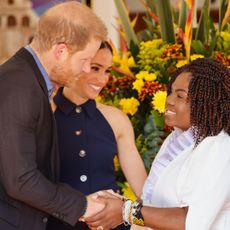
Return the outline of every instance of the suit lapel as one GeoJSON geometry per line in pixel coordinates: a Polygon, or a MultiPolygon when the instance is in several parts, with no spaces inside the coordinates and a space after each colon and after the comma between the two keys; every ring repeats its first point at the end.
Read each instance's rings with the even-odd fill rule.
{"type": "Polygon", "coordinates": [[[48,92],[45,81],[40,70],[39,69],[33,57],[25,48],[21,48],[15,55],[17,57],[18,55],[18,57],[26,59],[27,63],[30,65],[34,72],[38,82],[43,91],[47,97],[48,99],[48,92]]]}

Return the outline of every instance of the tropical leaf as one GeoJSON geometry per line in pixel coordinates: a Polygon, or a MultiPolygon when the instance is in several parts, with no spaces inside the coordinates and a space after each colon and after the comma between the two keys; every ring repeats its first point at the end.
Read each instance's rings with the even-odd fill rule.
{"type": "Polygon", "coordinates": [[[145,8],[146,8],[147,13],[148,13],[155,22],[159,22],[159,18],[158,17],[152,10],[144,0],[140,0],[145,8]]]}
{"type": "Polygon", "coordinates": [[[196,32],[195,39],[196,40],[200,40],[201,42],[208,43],[209,39],[210,23],[210,16],[209,18],[210,12],[210,0],[205,0],[204,4],[202,8],[200,18],[198,27],[196,32]]]}
{"type": "Polygon", "coordinates": [[[119,0],[114,0],[114,2],[118,10],[118,13],[121,20],[122,26],[126,36],[128,44],[127,44],[129,47],[131,40],[138,45],[139,43],[136,35],[132,26],[131,22],[129,18],[128,12],[125,6],[123,1],[119,0]]]}
{"type": "Polygon", "coordinates": [[[159,18],[160,27],[162,38],[165,43],[171,43],[171,44],[175,43],[175,35],[173,21],[172,9],[171,8],[170,0],[159,1],[155,0],[154,1],[155,5],[157,14],[159,18]]]}
{"type": "Polygon", "coordinates": [[[151,10],[152,12],[156,14],[156,9],[154,1],[150,0],[145,0],[145,1],[147,5],[151,10]]]}
{"type": "Polygon", "coordinates": [[[203,44],[200,40],[193,40],[192,42],[192,46],[194,53],[199,54],[206,56],[207,56],[207,52],[203,44]]]}
{"type": "Polygon", "coordinates": [[[130,46],[130,50],[131,54],[133,57],[137,57],[137,56],[139,52],[139,46],[138,48],[137,44],[135,44],[131,39],[130,46]]]}
{"type": "Polygon", "coordinates": [[[228,20],[229,22],[230,12],[230,4],[229,0],[220,0],[219,15],[219,32],[227,22],[228,20]]]}
{"type": "Polygon", "coordinates": [[[218,40],[218,36],[215,34],[212,38],[210,44],[209,51],[209,55],[210,57],[212,53],[213,53],[216,46],[218,40]]]}
{"type": "Polygon", "coordinates": [[[192,37],[193,27],[192,29],[192,24],[194,12],[193,6],[192,4],[190,8],[189,6],[189,10],[185,26],[185,30],[183,38],[183,41],[185,49],[186,57],[189,62],[190,57],[191,45],[192,37]]]}
{"type": "Polygon", "coordinates": [[[187,11],[187,6],[184,0],[181,0],[180,3],[179,19],[178,23],[178,27],[182,29],[184,32],[185,28],[186,21],[187,11]]]}

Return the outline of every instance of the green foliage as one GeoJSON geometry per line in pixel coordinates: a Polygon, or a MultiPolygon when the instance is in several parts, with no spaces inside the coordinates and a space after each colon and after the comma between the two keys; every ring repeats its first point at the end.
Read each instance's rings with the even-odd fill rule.
{"type": "Polygon", "coordinates": [[[116,7],[117,7],[120,18],[122,20],[123,28],[125,32],[127,39],[129,45],[131,41],[132,41],[137,44],[138,44],[138,41],[135,33],[131,25],[130,18],[129,20],[128,14],[123,1],[119,0],[114,0],[116,7]]]}
{"type": "MultiPolygon", "coordinates": [[[[125,33],[126,37],[126,48],[118,51],[114,53],[114,65],[111,77],[108,84],[102,92],[102,102],[118,107],[128,114],[133,126],[136,138],[136,144],[148,172],[153,160],[157,153],[163,141],[170,131],[164,124],[164,108],[166,93],[166,87],[170,79],[171,75],[175,70],[188,62],[197,58],[210,57],[217,59],[230,67],[230,26],[229,22],[223,26],[224,17],[228,5],[226,0],[221,0],[220,6],[220,12],[221,22],[218,30],[210,16],[210,0],[205,0],[200,19],[197,27],[196,22],[192,23],[194,19],[188,17],[189,13],[194,9],[196,15],[196,3],[191,7],[186,4],[184,0],[181,0],[181,9],[173,9],[169,0],[145,0],[147,11],[144,20],[147,28],[135,34],[122,0],[114,0],[118,9],[121,21],[122,29],[125,33]],[[186,33],[185,28],[191,28],[191,33],[186,33]],[[191,39],[191,43],[186,43],[186,39],[191,39]],[[130,65],[130,59],[134,61],[130,65]],[[188,37],[192,33],[193,36],[188,37]],[[153,10],[150,13],[149,9],[153,10]],[[120,101],[123,101],[123,106],[120,101]]],[[[119,169],[118,176],[119,185],[124,189],[125,178],[119,169]]]]}
{"type": "Polygon", "coordinates": [[[162,38],[164,42],[174,44],[175,42],[175,36],[173,23],[173,19],[171,7],[170,0],[166,0],[162,1],[154,0],[158,17],[159,17],[160,27],[162,38]]]}
{"type": "Polygon", "coordinates": [[[221,31],[217,39],[217,50],[220,51],[224,53],[226,53],[226,55],[230,55],[230,24],[228,24],[223,28],[225,29],[221,31]]]}
{"type": "Polygon", "coordinates": [[[223,26],[222,23],[223,25],[223,20],[228,7],[228,5],[229,3],[230,5],[229,0],[220,0],[219,15],[219,30],[220,32],[223,26]]]}
{"type": "Polygon", "coordinates": [[[209,23],[210,19],[209,15],[210,13],[210,0],[205,0],[204,4],[201,11],[201,17],[200,15],[199,25],[197,31],[196,30],[195,40],[198,40],[204,43],[208,43],[209,42],[209,38],[210,22],[209,23]]]}
{"type": "Polygon", "coordinates": [[[149,171],[153,160],[157,153],[161,145],[163,140],[167,134],[166,133],[164,129],[164,117],[159,115],[156,111],[153,111],[146,120],[146,123],[144,127],[143,131],[138,137],[136,140],[137,146],[139,151],[142,156],[142,158],[144,161],[147,171],[149,171]]]}
{"type": "Polygon", "coordinates": [[[181,7],[179,12],[179,16],[178,27],[181,28],[184,32],[186,21],[187,10],[187,6],[185,2],[186,1],[181,1],[181,7]]]}

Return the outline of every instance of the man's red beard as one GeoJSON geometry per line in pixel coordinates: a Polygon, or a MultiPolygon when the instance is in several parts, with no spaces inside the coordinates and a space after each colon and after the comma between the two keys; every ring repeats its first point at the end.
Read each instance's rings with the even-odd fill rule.
{"type": "Polygon", "coordinates": [[[50,73],[50,79],[51,81],[54,85],[54,87],[58,87],[58,88],[62,86],[69,86],[74,79],[75,78],[78,76],[74,74],[71,69],[68,68],[68,65],[65,66],[67,67],[63,67],[63,65],[57,65],[53,67],[50,73]]]}

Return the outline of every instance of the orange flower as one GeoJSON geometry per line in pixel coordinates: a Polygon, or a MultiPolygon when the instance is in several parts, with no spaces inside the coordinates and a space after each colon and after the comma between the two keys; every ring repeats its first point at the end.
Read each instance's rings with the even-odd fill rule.
{"type": "Polygon", "coordinates": [[[194,0],[185,0],[187,4],[189,9],[188,16],[186,22],[184,35],[182,32],[182,37],[184,44],[186,55],[187,60],[189,60],[190,56],[191,43],[192,39],[192,22],[193,18],[194,10],[195,3],[194,0]]]}

